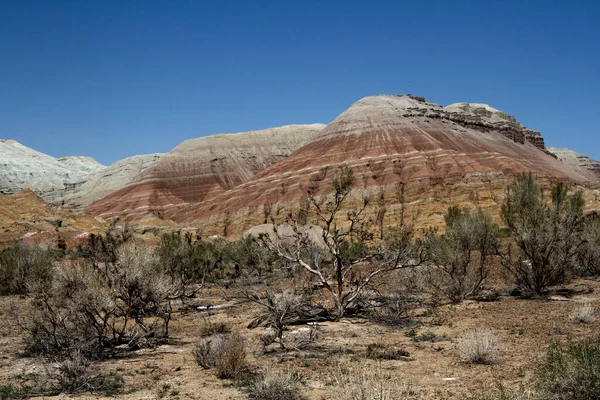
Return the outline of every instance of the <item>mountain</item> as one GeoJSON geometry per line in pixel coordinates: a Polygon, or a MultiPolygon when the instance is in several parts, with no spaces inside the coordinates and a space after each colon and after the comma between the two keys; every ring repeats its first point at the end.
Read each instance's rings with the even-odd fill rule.
{"type": "Polygon", "coordinates": [[[486,105],[455,104],[445,108],[410,95],[394,96],[382,95],[363,98],[354,104],[328,125],[308,143],[274,165],[260,172],[251,179],[225,192],[206,199],[201,203],[183,205],[176,213],[168,216],[176,221],[185,223],[219,214],[229,214],[255,207],[296,202],[304,196],[308,188],[322,192],[327,189],[326,179],[330,171],[342,165],[353,168],[357,183],[354,187],[375,188],[400,182],[417,181],[428,182],[432,185],[449,180],[461,180],[482,175],[514,176],[521,173],[532,173],[551,179],[569,180],[581,184],[589,184],[589,179],[556,159],[545,150],[543,138],[539,133],[524,127],[512,117],[486,105]]]}
{"type": "Polygon", "coordinates": [[[584,155],[568,149],[562,148],[548,148],[548,151],[556,155],[559,160],[565,164],[568,165],[575,170],[597,184],[600,184],[600,162],[584,155]]]}
{"type": "MultiPolygon", "coordinates": [[[[520,124],[515,117],[483,103],[456,103],[444,107],[410,95],[367,96],[353,104],[329,124],[296,125],[232,134],[221,134],[188,140],[166,153],[131,157],[107,167],[98,166],[93,160],[81,157],[58,159],[33,151],[13,141],[1,141],[0,153],[4,163],[0,168],[12,173],[3,175],[5,191],[12,193],[19,188],[30,187],[47,200],[86,208],[90,214],[108,219],[116,217],[145,226],[176,223],[197,226],[205,234],[233,234],[270,221],[271,217],[281,220],[305,201],[308,190],[319,195],[327,193],[332,172],[343,165],[352,168],[355,178],[353,202],[366,195],[377,201],[371,203],[386,209],[386,218],[418,224],[423,227],[438,226],[448,205],[489,208],[496,216],[508,183],[519,173],[533,173],[543,182],[568,181],[580,188],[596,188],[599,184],[600,163],[567,150],[547,149],[541,134],[520,124]]],[[[598,193],[589,191],[587,205],[595,207],[598,193]]],[[[374,219],[378,213],[370,209],[374,219]]]]}
{"type": "Polygon", "coordinates": [[[16,193],[24,189],[30,189],[47,201],[51,201],[62,192],[65,186],[79,181],[85,178],[91,173],[103,170],[105,167],[90,157],[69,157],[55,158],[27,147],[13,140],[0,139],[0,193],[16,193]]]}
{"type": "Polygon", "coordinates": [[[157,217],[172,220],[183,204],[198,204],[215,197],[251,179],[255,174],[279,162],[310,141],[325,127],[321,124],[310,125],[292,125],[269,129],[232,134],[222,134],[192,139],[184,142],[163,156],[153,165],[142,173],[129,185],[91,204],[87,209],[92,214],[104,217],[121,217],[131,220],[157,217]]]}
{"type": "Polygon", "coordinates": [[[53,203],[63,203],[80,207],[85,207],[93,202],[106,196],[126,186],[147,169],[151,167],[161,158],[162,154],[151,154],[147,155],[139,155],[126,158],[116,162],[101,170],[90,174],[87,177],[80,181],[66,185],[63,194],[54,199],[53,203]]]}

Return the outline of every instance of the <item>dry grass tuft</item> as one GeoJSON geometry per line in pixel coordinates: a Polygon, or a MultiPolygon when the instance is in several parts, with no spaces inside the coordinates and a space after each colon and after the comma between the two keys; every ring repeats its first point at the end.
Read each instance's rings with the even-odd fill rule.
{"type": "Polygon", "coordinates": [[[467,362],[477,364],[489,364],[497,362],[498,342],[495,336],[490,332],[486,330],[481,330],[479,329],[468,332],[460,338],[458,339],[457,348],[459,354],[462,359],[467,362]]]}
{"type": "Polygon", "coordinates": [[[391,375],[384,373],[380,363],[375,364],[371,363],[353,363],[352,365],[344,364],[339,364],[331,376],[331,383],[337,387],[335,391],[336,398],[347,400],[405,400],[418,398],[418,394],[410,389],[409,385],[403,382],[395,375],[391,375]]]}
{"type": "Polygon", "coordinates": [[[300,380],[298,376],[289,372],[280,372],[268,371],[266,374],[252,384],[249,389],[248,398],[250,400],[306,400],[306,397],[301,393],[300,384],[300,380]]]}
{"type": "Polygon", "coordinates": [[[596,311],[594,307],[590,303],[586,303],[577,310],[569,317],[570,321],[574,323],[589,324],[593,323],[596,319],[596,311]]]}

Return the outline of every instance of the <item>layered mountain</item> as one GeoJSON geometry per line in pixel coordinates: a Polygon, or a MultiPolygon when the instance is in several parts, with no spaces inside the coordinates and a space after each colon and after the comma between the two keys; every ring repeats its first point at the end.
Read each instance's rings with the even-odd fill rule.
{"type": "MultiPolygon", "coordinates": [[[[327,178],[339,166],[350,166],[354,172],[357,189],[370,191],[400,182],[425,182],[414,191],[416,195],[440,183],[475,180],[481,185],[490,180],[481,176],[510,177],[522,173],[531,173],[553,180],[566,180],[585,185],[590,183],[590,177],[559,161],[546,150],[541,134],[523,126],[512,116],[485,104],[459,103],[444,107],[410,95],[382,95],[362,98],[327,125],[291,126],[262,131],[206,137],[187,141],[168,153],[126,187],[92,204],[87,209],[96,215],[137,220],[150,215],[186,224],[199,219],[214,221],[214,219],[244,221],[239,229],[247,229],[258,221],[256,214],[267,214],[275,204],[278,210],[286,205],[298,204],[308,191],[324,193],[328,189],[327,178]]],[[[477,186],[469,190],[471,197],[477,197],[477,186]]]]}
{"type": "Polygon", "coordinates": [[[483,174],[498,174],[513,176],[522,173],[531,173],[552,179],[567,180],[583,184],[589,183],[589,179],[551,156],[545,149],[543,139],[540,134],[521,125],[512,117],[486,105],[458,103],[445,108],[410,95],[394,96],[382,95],[363,98],[341,114],[310,142],[276,164],[262,171],[251,179],[225,192],[207,199],[200,204],[186,204],[168,217],[180,222],[188,222],[218,214],[232,213],[253,207],[297,202],[310,189],[314,192],[327,190],[327,175],[338,166],[348,166],[353,168],[358,187],[367,188],[417,180],[435,183],[450,179],[460,179],[483,174]]]}
{"type": "Polygon", "coordinates": [[[548,151],[557,156],[560,161],[567,165],[597,184],[600,184],[600,162],[589,157],[566,148],[548,148],[548,151]]]}
{"type": "Polygon", "coordinates": [[[311,125],[292,125],[269,129],[232,134],[222,134],[192,139],[184,142],[163,156],[152,166],[143,172],[129,185],[91,204],[87,209],[91,213],[105,217],[122,217],[129,219],[154,218],[174,219],[183,204],[200,204],[228,191],[251,179],[259,172],[276,164],[312,140],[325,127],[321,123],[311,125]]]}
{"type": "Polygon", "coordinates": [[[66,184],[64,190],[60,195],[53,199],[54,203],[62,204],[62,203],[84,208],[93,202],[121,189],[133,181],[146,170],[154,165],[160,158],[163,154],[149,154],[129,157],[116,162],[101,170],[90,174],[83,180],[73,183],[66,184]]]}
{"type": "Polygon", "coordinates": [[[46,200],[50,201],[61,193],[65,186],[79,181],[85,178],[90,174],[102,170],[106,167],[89,157],[69,157],[55,158],[27,147],[13,140],[0,139],[0,193],[16,193],[24,189],[30,189],[46,200]]]}

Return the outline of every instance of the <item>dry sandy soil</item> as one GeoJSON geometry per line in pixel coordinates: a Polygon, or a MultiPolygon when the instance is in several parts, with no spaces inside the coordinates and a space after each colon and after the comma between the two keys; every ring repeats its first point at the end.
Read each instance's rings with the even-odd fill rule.
{"type": "MultiPolygon", "coordinates": [[[[525,299],[503,296],[497,301],[486,302],[466,301],[458,305],[442,305],[433,312],[415,311],[413,326],[385,326],[358,318],[320,324],[318,339],[306,348],[298,351],[260,353],[259,336],[264,333],[264,328],[246,329],[257,309],[251,304],[237,304],[223,298],[221,288],[206,289],[187,307],[177,312],[172,323],[171,343],[151,350],[142,350],[99,363],[103,371],[115,371],[125,377],[126,393],[116,396],[121,399],[246,399],[246,394],[231,381],[218,379],[211,370],[204,370],[195,363],[192,351],[199,338],[200,327],[207,317],[213,322],[225,322],[244,336],[249,348],[249,360],[253,368],[298,372],[303,378],[303,389],[308,398],[314,400],[340,398],[331,382],[339,368],[378,368],[408,384],[423,399],[461,399],[497,387],[498,383],[515,388],[532,377],[539,359],[544,355],[547,344],[553,340],[563,341],[595,335],[600,325],[599,320],[588,325],[569,322],[569,316],[585,302],[600,304],[600,281],[578,280],[567,286],[575,294],[541,299],[525,299]],[[498,362],[490,365],[471,365],[461,360],[456,349],[456,340],[465,332],[476,328],[488,328],[499,340],[498,362]],[[366,347],[373,343],[385,344],[391,349],[404,349],[411,355],[403,360],[374,361],[366,359],[366,347]],[[439,340],[435,342],[415,342],[405,334],[412,328],[419,333],[430,331],[436,334],[439,340]],[[200,310],[199,305],[216,305],[209,313],[200,310]]],[[[12,305],[22,306],[25,300],[18,297],[0,297],[0,385],[18,381],[20,376],[40,370],[39,361],[19,355],[23,348],[19,330],[15,325],[9,311],[12,305]]],[[[111,398],[93,394],[76,395],[81,400],[111,398]]],[[[61,394],[53,399],[72,398],[61,394]]]]}

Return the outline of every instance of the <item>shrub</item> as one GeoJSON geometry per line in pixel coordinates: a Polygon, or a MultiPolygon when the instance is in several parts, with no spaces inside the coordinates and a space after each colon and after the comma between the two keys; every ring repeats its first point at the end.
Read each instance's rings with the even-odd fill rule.
{"type": "Polygon", "coordinates": [[[594,322],[596,318],[596,311],[594,307],[590,303],[586,303],[573,313],[570,317],[570,321],[576,323],[590,324],[594,322]]]}
{"type": "Polygon", "coordinates": [[[580,251],[578,257],[580,268],[579,272],[583,275],[600,275],[600,215],[595,212],[586,216],[584,229],[582,235],[583,243],[580,251]]]}
{"type": "Polygon", "coordinates": [[[167,338],[171,312],[171,301],[181,295],[180,288],[161,272],[151,251],[132,242],[121,246],[116,253],[116,261],[96,265],[86,262],[80,262],[70,266],[64,266],[58,270],[51,289],[37,291],[31,301],[26,323],[27,346],[30,353],[61,360],[76,351],[91,359],[102,358],[106,352],[124,348],[131,349],[154,346],[167,338]]]}
{"type": "Polygon", "coordinates": [[[371,319],[375,322],[382,324],[393,326],[405,326],[409,325],[413,322],[408,312],[420,305],[418,300],[407,295],[403,295],[399,293],[388,296],[379,298],[380,302],[378,307],[371,313],[371,319]]]}
{"type": "Polygon", "coordinates": [[[561,183],[555,185],[552,189],[550,205],[546,203],[543,190],[535,181],[531,175],[525,175],[520,177],[509,187],[506,200],[502,207],[501,216],[513,239],[515,248],[511,245],[502,255],[504,266],[516,285],[541,296],[547,287],[568,281],[574,273],[585,239],[583,235],[585,218],[583,212],[584,201],[581,193],[569,195],[567,186],[561,183]]]}
{"type": "Polygon", "coordinates": [[[64,393],[75,394],[85,392],[101,393],[107,395],[114,395],[123,392],[124,380],[122,376],[112,372],[106,374],[97,372],[91,365],[90,361],[79,353],[74,353],[69,358],[57,363],[45,364],[44,373],[19,376],[19,385],[8,385],[0,386],[0,399],[22,399],[34,397],[55,396],[64,393]]]}
{"type": "Polygon", "coordinates": [[[221,322],[212,322],[209,318],[205,318],[200,327],[200,336],[205,337],[212,336],[218,334],[225,334],[231,332],[231,327],[227,323],[221,322]]]}
{"type": "Polygon", "coordinates": [[[183,236],[177,233],[166,234],[161,237],[161,245],[155,250],[163,270],[174,280],[184,282],[187,284],[198,283],[203,283],[206,277],[224,264],[223,245],[219,242],[209,242],[201,240],[194,240],[190,233],[183,236]]]}
{"type": "Polygon", "coordinates": [[[248,372],[248,365],[246,359],[247,352],[244,340],[239,334],[235,333],[221,335],[215,335],[209,339],[201,342],[197,345],[193,352],[197,362],[202,368],[215,370],[215,374],[221,379],[238,378],[248,372]]]}
{"type": "Polygon", "coordinates": [[[255,327],[261,325],[273,329],[274,335],[264,335],[262,339],[264,345],[267,346],[273,343],[277,343],[281,349],[297,349],[310,343],[316,338],[316,331],[314,327],[308,328],[304,328],[307,334],[294,335],[290,340],[291,335],[287,334],[289,325],[293,322],[298,321],[302,316],[302,307],[306,304],[304,299],[301,295],[285,290],[275,291],[269,288],[263,292],[243,292],[238,296],[243,300],[253,302],[261,307],[261,311],[250,326],[255,327]]]}
{"type": "Polygon", "coordinates": [[[551,400],[591,400],[600,398],[600,339],[594,339],[563,346],[555,342],[549,346],[546,357],[541,367],[538,380],[538,388],[542,399],[551,400]]]}
{"type": "MultiPolygon", "coordinates": [[[[392,237],[388,237],[382,246],[369,246],[373,238],[372,221],[367,218],[367,210],[371,199],[365,196],[355,207],[349,206],[349,197],[355,182],[352,169],[346,166],[334,171],[330,180],[330,195],[317,197],[318,185],[314,179],[307,192],[309,205],[319,226],[314,229],[309,229],[299,223],[300,218],[298,214],[290,213],[286,222],[290,224],[291,233],[285,234],[275,225],[272,234],[264,234],[260,236],[261,243],[282,261],[298,266],[318,282],[319,287],[325,291],[330,301],[330,314],[338,319],[343,317],[355,310],[357,302],[362,294],[375,280],[398,270],[414,268],[422,264],[423,260],[419,241],[413,240],[412,230],[402,229],[391,231],[392,237]],[[318,251],[314,251],[317,242],[324,244],[318,251]],[[316,238],[314,232],[320,232],[316,238]]],[[[324,169],[322,179],[329,173],[324,169]]]]}
{"type": "Polygon", "coordinates": [[[253,400],[306,400],[305,396],[301,394],[300,384],[300,380],[297,375],[287,372],[275,372],[269,371],[251,384],[248,393],[248,399],[253,400]]]}
{"type": "Polygon", "coordinates": [[[84,391],[97,392],[101,392],[108,395],[113,395],[122,392],[124,381],[123,377],[113,372],[107,374],[97,373],[90,367],[90,361],[79,353],[75,353],[71,357],[60,362],[56,366],[56,371],[53,377],[57,383],[56,385],[57,389],[64,393],[76,393],[84,391]]]}
{"type": "Polygon", "coordinates": [[[484,330],[474,330],[466,333],[465,335],[458,339],[457,347],[460,357],[466,362],[478,364],[490,364],[497,361],[498,342],[491,332],[484,330]]]}
{"type": "Polygon", "coordinates": [[[491,256],[496,253],[498,242],[498,227],[493,221],[492,217],[481,210],[471,213],[462,211],[457,207],[450,207],[445,217],[446,225],[446,231],[444,235],[430,234],[427,241],[427,250],[429,258],[434,266],[429,275],[429,283],[433,286],[435,293],[455,303],[479,293],[487,278],[491,256]]]}
{"type": "Polygon", "coordinates": [[[52,279],[53,273],[53,262],[56,258],[56,253],[50,249],[45,249],[34,245],[20,244],[0,251],[0,283],[0,295],[21,294],[26,294],[35,287],[49,285],[52,279]]]}
{"type": "Polygon", "coordinates": [[[371,359],[380,360],[401,360],[410,357],[410,353],[405,350],[401,349],[392,349],[388,348],[385,344],[379,343],[372,343],[367,346],[366,353],[366,357],[371,359]]]}

